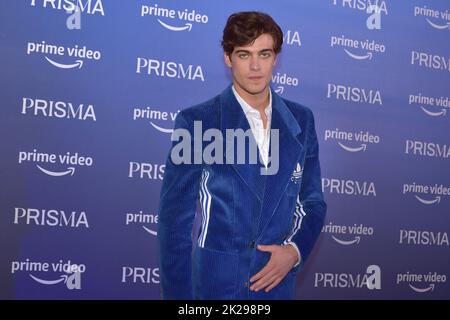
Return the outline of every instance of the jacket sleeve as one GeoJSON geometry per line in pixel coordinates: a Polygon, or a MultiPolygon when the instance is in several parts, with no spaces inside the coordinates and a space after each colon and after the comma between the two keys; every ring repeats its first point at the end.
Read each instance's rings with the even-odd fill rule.
{"type": "Polygon", "coordinates": [[[292,239],[299,249],[301,257],[300,267],[301,269],[309,256],[319,236],[324,223],[327,207],[324,201],[321,184],[321,172],[319,158],[319,148],[315,126],[314,116],[311,110],[309,110],[309,123],[307,141],[307,151],[304,166],[300,192],[297,200],[296,209],[300,214],[300,227],[292,239]]]}
{"type": "MultiPolygon", "coordinates": [[[[192,231],[195,217],[196,207],[202,168],[200,164],[189,164],[185,163],[175,164],[171,156],[173,148],[179,141],[173,141],[166,163],[162,187],[160,194],[158,228],[158,239],[160,259],[160,279],[163,299],[194,299],[191,280],[192,231]]],[[[176,118],[174,130],[186,129],[192,136],[193,130],[193,121],[187,121],[181,111],[176,118]]],[[[191,146],[191,159],[193,163],[193,139],[188,139],[191,146]]]]}

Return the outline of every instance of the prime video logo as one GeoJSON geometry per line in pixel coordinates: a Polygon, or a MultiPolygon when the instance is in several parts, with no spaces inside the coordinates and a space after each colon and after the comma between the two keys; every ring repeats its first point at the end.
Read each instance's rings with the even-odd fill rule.
{"type": "Polygon", "coordinates": [[[442,11],[431,9],[425,5],[421,7],[417,6],[414,7],[414,16],[416,17],[421,16],[425,17],[426,20],[431,27],[438,30],[450,30],[450,13],[448,10],[442,11]],[[443,22],[438,22],[434,21],[437,19],[441,19],[445,21],[443,22]]]}
{"type": "Polygon", "coordinates": [[[43,285],[56,285],[62,283],[70,290],[76,289],[81,290],[81,274],[86,271],[86,266],[83,264],[72,264],[70,260],[64,263],[62,259],[57,262],[53,263],[30,261],[30,259],[26,259],[25,261],[13,261],[11,265],[11,273],[14,274],[23,271],[28,272],[30,277],[35,281],[43,285]],[[54,279],[44,279],[40,276],[36,276],[36,273],[42,273],[44,272],[65,273],[54,279]]]}
{"type": "Polygon", "coordinates": [[[207,24],[209,19],[207,15],[198,12],[194,10],[190,10],[186,9],[182,10],[177,10],[165,8],[154,4],[153,6],[143,5],[141,7],[141,17],[148,16],[152,16],[157,17],[157,21],[165,28],[171,31],[179,32],[182,31],[191,31],[194,23],[207,24]],[[166,21],[171,20],[178,20],[185,24],[180,26],[171,24],[166,21]]]}

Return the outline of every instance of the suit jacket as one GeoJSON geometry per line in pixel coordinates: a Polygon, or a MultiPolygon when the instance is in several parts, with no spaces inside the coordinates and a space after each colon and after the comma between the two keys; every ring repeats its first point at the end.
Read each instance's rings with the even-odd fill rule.
{"type": "MultiPolygon", "coordinates": [[[[318,143],[315,128],[313,114],[309,108],[281,98],[272,90],[272,112],[271,129],[279,129],[279,171],[272,175],[260,175],[261,163],[251,164],[175,164],[168,155],[160,197],[158,236],[160,259],[160,279],[164,299],[293,299],[296,275],[308,258],[321,231],[327,207],[322,194],[318,143]],[[260,244],[269,245],[287,243],[293,241],[301,251],[301,265],[292,268],[280,284],[267,293],[262,290],[258,292],[249,291],[249,279],[266,265],[271,253],[259,251],[256,246],[260,244]],[[192,231],[198,202],[201,213],[201,227],[197,237],[192,240],[192,231]]],[[[211,128],[219,129],[226,136],[225,130],[241,128],[245,131],[251,129],[242,109],[229,86],[219,95],[208,101],[181,111],[175,120],[175,129],[185,128],[194,136],[194,121],[202,121],[203,132],[211,128]]],[[[172,148],[178,143],[173,141],[172,148]]]]}

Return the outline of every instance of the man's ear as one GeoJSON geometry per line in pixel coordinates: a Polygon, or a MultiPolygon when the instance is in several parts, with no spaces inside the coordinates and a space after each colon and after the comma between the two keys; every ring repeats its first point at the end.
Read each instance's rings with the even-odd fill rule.
{"type": "Polygon", "coordinates": [[[231,59],[230,55],[228,55],[225,51],[224,54],[224,61],[226,65],[230,68],[232,67],[231,59]]]}

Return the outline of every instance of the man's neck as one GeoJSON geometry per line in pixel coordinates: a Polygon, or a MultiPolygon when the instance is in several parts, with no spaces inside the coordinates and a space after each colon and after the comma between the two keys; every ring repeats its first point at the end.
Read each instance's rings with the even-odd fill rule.
{"type": "Polygon", "coordinates": [[[237,84],[233,84],[236,91],[243,100],[252,107],[256,109],[261,112],[264,112],[265,108],[268,106],[269,102],[269,91],[270,89],[268,85],[263,92],[256,94],[251,94],[247,92],[241,88],[237,84]]]}

